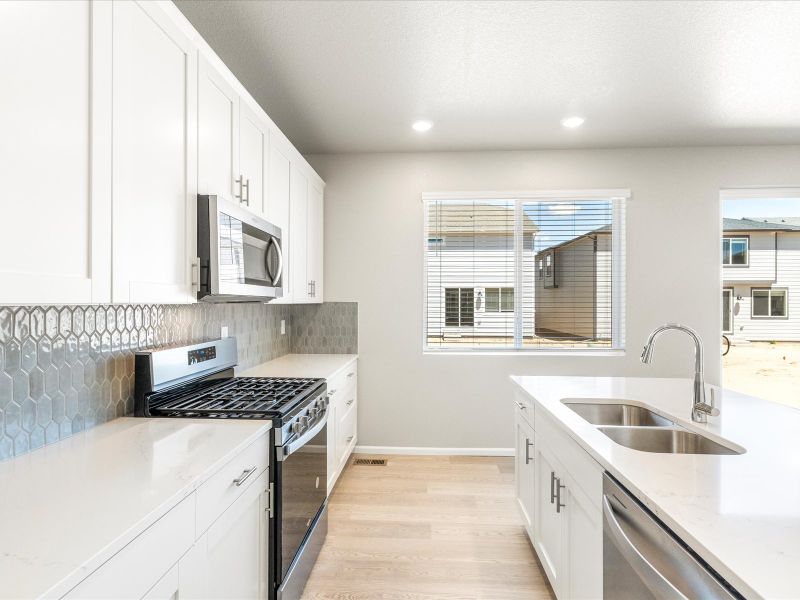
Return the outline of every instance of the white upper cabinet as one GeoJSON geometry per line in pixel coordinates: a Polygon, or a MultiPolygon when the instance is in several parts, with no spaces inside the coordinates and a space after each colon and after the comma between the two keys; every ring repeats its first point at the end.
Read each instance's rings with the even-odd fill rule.
{"type": "Polygon", "coordinates": [[[323,262],[324,254],[323,250],[324,234],[324,211],[323,190],[312,180],[309,184],[308,195],[308,277],[311,283],[311,302],[319,303],[323,302],[323,262]]]}
{"type": "Polygon", "coordinates": [[[241,202],[253,212],[261,216],[265,215],[267,202],[267,188],[269,141],[269,126],[257,113],[249,109],[244,102],[240,102],[239,121],[239,158],[240,162],[239,175],[242,188],[241,197],[241,202]]]}
{"type": "Polygon", "coordinates": [[[284,247],[284,258],[283,297],[274,302],[290,303],[293,298],[292,264],[293,254],[291,250],[290,207],[291,163],[290,152],[279,140],[277,134],[270,137],[269,155],[268,184],[268,189],[264,214],[266,220],[281,228],[283,249],[284,247]]]}
{"type": "Polygon", "coordinates": [[[91,7],[88,1],[54,2],[0,2],[0,81],[4,82],[0,102],[0,163],[3,173],[2,232],[0,236],[0,304],[110,302],[110,118],[111,99],[110,6],[91,7]]]}
{"type": "Polygon", "coordinates": [[[0,304],[183,303],[196,301],[196,194],[219,195],[278,225],[283,230],[286,303],[299,291],[298,302],[322,302],[322,181],[171,2],[77,0],[30,2],[0,2],[0,52],[11,59],[0,62],[0,80],[4,85],[0,100],[0,161],[4,174],[3,230],[0,236],[0,304]]]}
{"type": "Polygon", "coordinates": [[[238,191],[238,177],[239,151],[238,136],[239,112],[239,98],[231,85],[201,56],[199,62],[198,92],[198,193],[223,197],[233,201],[238,191]]]}
{"type": "Polygon", "coordinates": [[[292,303],[306,303],[311,302],[311,283],[308,274],[307,262],[308,258],[308,177],[296,166],[291,164],[290,197],[290,251],[291,269],[290,273],[292,289],[292,303]]]}
{"type": "Polygon", "coordinates": [[[156,4],[121,0],[113,3],[113,189],[113,302],[186,302],[192,299],[191,261],[196,255],[195,211],[197,172],[196,120],[197,84],[196,50],[156,4]]]}

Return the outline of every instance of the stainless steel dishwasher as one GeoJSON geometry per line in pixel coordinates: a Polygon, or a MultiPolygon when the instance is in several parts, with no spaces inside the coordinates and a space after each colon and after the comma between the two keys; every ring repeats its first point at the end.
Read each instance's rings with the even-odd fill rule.
{"type": "Polygon", "coordinates": [[[603,512],[603,576],[604,598],[617,600],[738,599],[743,598],[717,575],[629,493],[606,473],[604,479],[603,512]]]}

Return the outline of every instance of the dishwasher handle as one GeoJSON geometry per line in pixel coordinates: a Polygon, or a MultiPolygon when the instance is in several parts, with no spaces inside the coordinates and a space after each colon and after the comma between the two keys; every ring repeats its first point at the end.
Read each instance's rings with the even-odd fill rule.
{"type": "Polygon", "coordinates": [[[638,575],[647,588],[654,594],[656,598],[663,599],[690,600],[682,593],[640,552],[625,533],[617,518],[608,495],[603,495],[603,512],[605,531],[609,533],[615,546],[638,575]]]}

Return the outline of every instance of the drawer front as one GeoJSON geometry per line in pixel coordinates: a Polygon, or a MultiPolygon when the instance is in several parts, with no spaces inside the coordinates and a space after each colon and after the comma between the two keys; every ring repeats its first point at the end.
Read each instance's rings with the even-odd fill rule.
{"type": "Polygon", "coordinates": [[[354,393],[350,398],[342,404],[343,413],[337,424],[337,460],[340,465],[346,460],[355,444],[357,437],[357,404],[354,393]]]}
{"type": "Polygon", "coordinates": [[[160,588],[157,584],[167,575],[183,554],[188,551],[194,542],[195,497],[193,493],[147,529],[70,591],[64,598],[73,600],[142,598],[156,585],[156,594],[160,588]]]}
{"type": "Polygon", "coordinates": [[[355,390],[357,386],[357,374],[356,363],[354,362],[350,365],[341,371],[335,376],[327,381],[328,395],[331,402],[339,402],[342,397],[349,395],[351,390],[355,390]]]}
{"type": "Polygon", "coordinates": [[[534,407],[533,403],[528,395],[518,390],[515,390],[513,400],[515,414],[533,428],[534,426],[534,407]]]}
{"type": "Polygon", "coordinates": [[[197,492],[197,532],[198,536],[203,532],[241,495],[252,481],[256,479],[269,466],[269,437],[268,433],[261,437],[222,467],[219,472],[201,486],[197,492]]]}

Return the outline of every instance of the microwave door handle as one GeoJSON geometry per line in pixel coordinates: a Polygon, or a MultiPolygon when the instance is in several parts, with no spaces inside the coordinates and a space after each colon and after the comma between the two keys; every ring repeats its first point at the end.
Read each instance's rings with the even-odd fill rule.
{"type": "Polygon", "coordinates": [[[279,243],[277,242],[275,237],[270,237],[270,244],[274,246],[278,256],[278,262],[277,271],[274,276],[271,271],[267,252],[265,256],[266,269],[272,280],[273,285],[277,286],[281,276],[283,267],[283,261],[282,250],[279,243]]]}

